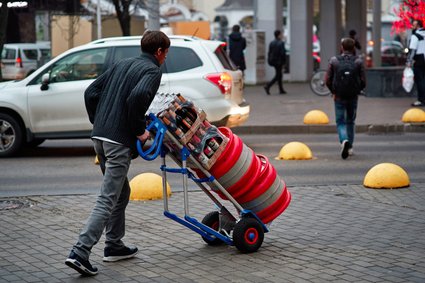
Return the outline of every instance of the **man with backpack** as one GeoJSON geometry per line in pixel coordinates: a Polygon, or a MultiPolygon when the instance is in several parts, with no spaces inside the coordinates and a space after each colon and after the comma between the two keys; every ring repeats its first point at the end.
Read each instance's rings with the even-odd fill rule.
{"type": "Polygon", "coordinates": [[[326,79],[326,86],[330,89],[334,101],[337,130],[341,147],[341,157],[344,159],[353,154],[353,146],[355,130],[355,123],[358,100],[358,96],[365,87],[366,83],[365,72],[363,62],[359,57],[355,55],[355,41],[350,38],[344,38],[341,43],[342,52],[341,55],[335,56],[330,59],[326,79]]]}
{"type": "Polygon", "coordinates": [[[425,106],[425,38],[425,31],[422,20],[418,20],[413,23],[417,25],[417,29],[413,31],[410,42],[409,47],[409,54],[407,60],[407,66],[411,68],[413,64],[414,79],[417,89],[417,94],[418,98],[417,101],[413,102],[411,106],[425,106]]]}

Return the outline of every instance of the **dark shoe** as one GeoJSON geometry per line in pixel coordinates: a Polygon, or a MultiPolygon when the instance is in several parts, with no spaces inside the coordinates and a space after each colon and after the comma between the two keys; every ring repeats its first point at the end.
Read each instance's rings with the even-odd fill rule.
{"type": "Polygon", "coordinates": [[[346,159],[349,155],[350,142],[349,144],[348,140],[344,140],[342,143],[342,147],[341,154],[342,159],[346,159]]]}
{"type": "Polygon", "coordinates": [[[425,106],[425,104],[420,101],[416,101],[412,103],[411,106],[425,106]]]}
{"type": "Polygon", "coordinates": [[[97,274],[98,273],[98,269],[97,268],[92,266],[88,260],[84,260],[80,257],[73,251],[72,250],[68,258],[66,259],[65,264],[70,267],[74,269],[84,276],[93,276],[97,274]]]}
{"type": "Polygon", "coordinates": [[[266,86],[264,86],[264,89],[267,95],[270,95],[270,92],[268,87],[266,86]]]}
{"type": "Polygon", "coordinates": [[[103,261],[108,262],[113,262],[134,257],[138,252],[138,248],[136,247],[123,247],[119,249],[114,249],[106,247],[104,250],[104,254],[103,261]]]}
{"type": "Polygon", "coordinates": [[[288,93],[284,90],[283,90],[279,92],[281,93],[279,94],[284,94],[288,93]]]}

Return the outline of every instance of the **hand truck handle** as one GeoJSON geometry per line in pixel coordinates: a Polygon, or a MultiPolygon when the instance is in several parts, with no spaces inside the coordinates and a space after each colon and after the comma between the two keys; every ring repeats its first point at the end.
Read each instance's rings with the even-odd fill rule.
{"type": "Polygon", "coordinates": [[[140,140],[137,140],[137,149],[139,153],[140,156],[144,159],[150,161],[155,159],[160,153],[165,133],[167,129],[160,121],[159,119],[154,116],[155,115],[150,114],[149,116],[152,120],[150,124],[148,125],[147,130],[150,131],[154,128],[156,133],[154,139],[154,140],[150,147],[145,151],[143,151],[143,146],[140,140]]]}

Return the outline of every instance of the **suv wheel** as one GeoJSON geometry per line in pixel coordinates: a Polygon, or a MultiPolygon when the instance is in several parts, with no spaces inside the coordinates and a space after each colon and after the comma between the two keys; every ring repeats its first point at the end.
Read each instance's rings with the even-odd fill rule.
{"type": "Polygon", "coordinates": [[[21,147],[23,141],[23,137],[22,130],[17,120],[11,116],[7,114],[0,113],[0,157],[5,157],[14,155],[21,147]]]}

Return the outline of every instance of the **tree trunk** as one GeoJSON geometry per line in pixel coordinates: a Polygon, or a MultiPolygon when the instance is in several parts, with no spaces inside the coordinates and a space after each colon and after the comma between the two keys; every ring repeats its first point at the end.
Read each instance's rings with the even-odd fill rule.
{"type": "MultiPolygon", "coordinates": [[[[7,0],[1,0],[2,6],[0,9],[0,55],[1,55],[6,38],[7,25],[8,19],[8,13],[7,0]]],[[[2,76],[1,67],[0,70],[0,83],[3,79],[2,76]]],[[[0,65],[1,63],[1,56],[0,58],[0,65]]]]}
{"type": "Polygon", "coordinates": [[[122,30],[123,36],[129,36],[130,34],[130,20],[129,7],[132,1],[133,0],[113,0],[120,26],[122,30]]]}

